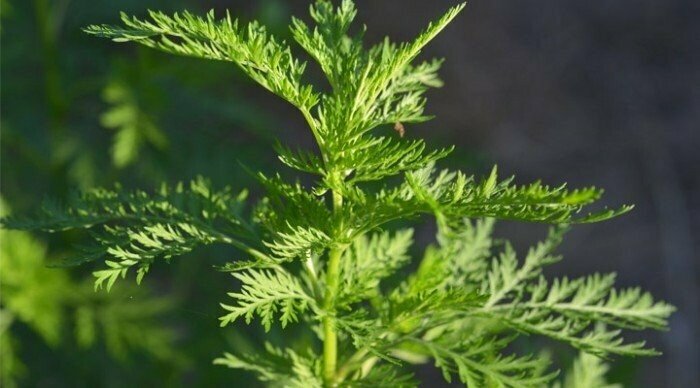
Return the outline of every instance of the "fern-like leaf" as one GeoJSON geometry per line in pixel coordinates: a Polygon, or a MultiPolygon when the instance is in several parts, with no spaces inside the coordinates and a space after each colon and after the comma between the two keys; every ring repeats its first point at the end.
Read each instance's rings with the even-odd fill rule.
{"type": "Polygon", "coordinates": [[[320,365],[318,357],[312,353],[307,356],[302,356],[290,349],[279,349],[266,342],[264,354],[253,354],[237,356],[227,352],[221,357],[214,360],[214,364],[236,369],[241,369],[255,373],[260,381],[267,382],[271,386],[282,386],[292,388],[320,388],[324,387],[320,374],[320,365]]]}
{"type": "Polygon", "coordinates": [[[80,248],[80,253],[59,264],[64,265],[78,264],[100,258],[106,258],[107,268],[95,272],[96,281],[95,286],[110,289],[119,277],[125,277],[130,268],[136,267],[138,282],[142,279],[155,258],[162,257],[167,259],[184,254],[198,246],[214,243],[231,244],[256,257],[266,257],[263,253],[250,246],[254,240],[255,232],[242,215],[246,192],[236,195],[228,188],[215,192],[208,181],[198,177],[187,186],[180,184],[173,187],[163,186],[156,194],[149,194],[141,191],[127,192],[118,187],[114,190],[97,189],[74,195],[66,206],[50,201],[45,202],[39,214],[33,219],[9,217],[1,220],[5,227],[24,230],[39,230],[52,232],[73,229],[89,229],[93,237],[93,245],[80,248]]]}
{"type": "Polygon", "coordinates": [[[277,313],[279,312],[281,325],[285,327],[288,323],[298,321],[300,314],[306,311],[309,307],[316,308],[315,300],[308,295],[297,278],[282,270],[250,270],[243,271],[231,274],[242,283],[241,291],[228,294],[238,302],[234,305],[222,304],[223,308],[229,312],[220,318],[222,327],[242,317],[249,324],[256,314],[260,317],[262,325],[269,331],[277,313]]]}
{"type": "Polygon", "coordinates": [[[84,30],[91,34],[112,39],[118,42],[132,41],[170,53],[194,57],[233,62],[251,78],[270,91],[298,106],[308,110],[317,102],[318,97],[310,86],[302,84],[301,79],[306,65],[292,57],[289,47],[269,34],[263,26],[256,22],[252,22],[244,26],[227,14],[225,18],[217,20],[212,10],[203,18],[187,12],[175,13],[172,17],[161,12],[149,11],[149,20],[141,20],[122,13],[123,26],[93,25],[84,30]]]}
{"type": "Polygon", "coordinates": [[[571,367],[565,375],[563,384],[555,384],[553,388],[622,388],[622,385],[616,384],[608,384],[605,377],[610,368],[602,359],[596,356],[585,353],[581,353],[576,359],[571,367]]]}

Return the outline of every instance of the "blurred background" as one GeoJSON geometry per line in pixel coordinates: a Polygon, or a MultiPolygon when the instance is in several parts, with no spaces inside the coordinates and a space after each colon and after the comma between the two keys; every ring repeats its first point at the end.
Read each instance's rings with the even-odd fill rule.
{"type": "MultiPolygon", "coordinates": [[[[457,150],[443,165],[481,174],[496,162],[502,175],[516,174],[518,183],[540,179],[549,184],[568,182],[572,187],[593,185],[606,188],[604,205],[637,204],[633,213],[609,222],[575,227],[560,248],[565,260],[552,268],[552,274],[578,275],[616,271],[620,287],[639,285],[679,307],[666,334],[642,333],[664,356],[651,359],[616,359],[610,380],[639,387],[690,387],[700,381],[699,332],[700,164],[700,2],[689,0],[624,0],[614,1],[541,0],[509,1],[470,1],[465,12],[427,49],[423,56],[448,58],[441,73],[446,86],[430,92],[428,112],[437,118],[426,124],[406,127],[407,136],[425,137],[434,146],[457,144],[457,150]]],[[[274,138],[310,148],[313,140],[294,110],[242,77],[231,65],[170,56],[131,45],[119,45],[85,35],[79,29],[90,23],[115,23],[120,10],[143,17],[147,9],[196,11],[229,9],[246,20],[257,18],[281,36],[289,36],[286,27],[291,14],[307,17],[306,2],[193,0],[0,0],[1,78],[1,213],[28,212],[45,196],[64,197],[72,190],[121,182],[126,187],[153,188],[163,181],[174,182],[204,174],[219,186],[258,187],[241,165],[268,172],[281,168],[270,147],[274,138]]],[[[91,268],[47,269],[45,263],[67,256],[80,235],[38,235],[1,231],[0,385],[36,387],[216,386],[238,381],[253,387],[252,376],[210,365],[222,351],[256,346],[263,334],[255,326],[217,329],[221,298],[232,286],[228,275],[211,272],[211,266],[233,259],[230,252],[212,248],[158,267],[143,287],[121,287],[109,294],[92,292],[91,268]]],[[[375,42],[387,35],[397,40],[410,40],[427,22],[441,14],[452,2],[400,1],[358,1],[359,21],[368,25],[368,41],[375,42]]],[[[544,227],[503,222],[497,231],[523,249],[544,235],[544,227]]],[[[429,366],[416,372],[426,381],[438,381],[438,375],[429,366]]],[[[431,242],[431,226],[420,228],[419,244],[431,242]]],[[[554,348],[555,357],[571,357],[554,348]]]]}

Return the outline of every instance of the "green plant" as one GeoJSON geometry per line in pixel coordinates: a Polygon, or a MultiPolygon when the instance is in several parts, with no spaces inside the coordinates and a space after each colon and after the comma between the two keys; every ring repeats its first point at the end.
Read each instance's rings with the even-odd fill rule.
{"type": "Polygon", "coordinates": [[[229,188],[215,190],[205,178],[162,188],[153,193],[98,189],[75,195],[66,206],[48,201],[36,218],[5,218],[5,227],[32,230],[90,229],[94,244],[81,250],[72,264],[106,258],[107,267],[95,272],[95,287],[111,289],[117,280],[134,271],[139,284],[157,258],[173,258],[206,244],[231,244],[249,257],[220,268],[231,273],[241,287],[223,306],[222,326],[258,318],[267,331],[278,321],[282,327],[304,321],[323,345],[302,349],[280,348],[269,343],[259,354],[234,355],[227,353],[215,363],[248,370],[273,386],[412,386],[416,384],[401,365],[433,361],[449,382],[455,374],[467,386],[544,386],[556,378],[545,357],[506,355],[508,346],[518,335],[535,334],[565,342],[585,353],[563,385],[580,387],[579,380],[601,383],[605,368],[596,357],[657,355],[642,342],[624,343],[620,330],[663,329],[673,308],[634,288],[620,291],[613,288],[614,275],[595,275],[578,279],[544,280],[542,268],[559,260],[553,253],[569,224],[602,221],[629,211],[629,206],[579,216],[583,208],[600,198],[601,191],[591,188],[577,190],[533,184],[517,187],[511,179],[498,181],[495,167],[483,181],[459,172],[436,170],[433,163],[449,154],[453,148],[428,151],[424,141],[404,139],[403,125],[426,121],[424,92],[441,84],[437,74],[441,60],[412,64],[423,48],[461,11],[461,4],[430,25],[412,43],[394,44],[387,39],[367,50],[362,43],[364,28],[353,34],[349,32],[356,13],[353,2],[345,1],[336,9],[328,1],[317,1],[311,8],[313,28],[297,18],[292,20],[291,33],[298,44],[319,64],[330,85],[326,93],[301,81],[307,64],[296,59],[285,42],[275,39],[259,23],[241,24],[229,15],[218,21],[212,12],[202,18],[186,12],[172,16],[152,11],[148,21],[122,15],[123,26],[89,26],[86,32],[118,41],[132,41],[175,54],[232,62],[260,85],[295,106],[305,118],[318,146],[318,152],[296,151],[278,143],[279,159],[288,167],[317,177],[312,188],[285,181],[280,174],[257,176],[268,194],[253,207],[247,206],[246,190],[238,193],[229,188]],[[492,236],[494,218],[555,223],[547,239],[529,250],[520,262],[512,246],[496,244],[492,236]],[[436,217],[438,241],[426,249],[416,271],[406,276],[403,270],[411,263],[412,230],[391,231],[393,221],[413,219],[425,213],[436,217]]]}
{"type": "MultiPolygon", "coordinates": [[[[185,360],[175,349],[176,334],[171,328],[163,327],[164,318],[174,304],[170,299],[152,297],[145,288],[125,287],[110,294],[97,294],[92,291],[92,281],[75,281],[65,269],[47,268],[47,247],[27,232],[0,230],[0,293],[2,300],[0,307],[0,356],[2,360],[0,371],[0,381],[3,387],[14,387],[28,371],[22,360],[26,360],[21,343],[15,336],[15,326],[26,325],[51,348],[65,346],[68,328],[74,331],[74,341],[82,351],[94,347],[100,340],[114,360],[124,361],[135,353],[146,353],[151,358],[179,365],[185,360]]],[[[0,214],[6,214],[4,202],[0,199],[0,214]]]]}

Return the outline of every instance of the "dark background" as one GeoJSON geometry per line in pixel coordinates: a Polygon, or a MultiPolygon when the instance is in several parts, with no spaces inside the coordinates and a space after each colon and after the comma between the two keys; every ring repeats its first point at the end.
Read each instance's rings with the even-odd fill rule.
{"type": "MultiPolygon", "coordinates": [[[[431,123],[406,127],[408,135],[424,137],[434,146],[457,143],[457,151],[444,164],[480,174],[496,162],[502,175],[516,174],[519,183],[539,179],[551,184],[566,182],[573,187],[593,185],[605,188],[604,205],[637,204],[634,212],[609,222],[575,227],[560,249],[565,258],[551,273],[571,275],[617,271],[619,286],[639,285],[679,307],[667,334],[643,333],[665,355],[653,359],[617,360],[612,373],[614,380],[645,387],[688,387],[700,381],[698,263],[700,220],[700,2],[689,0],[629,0],[607,1],[551,0],[526,1],[471,1],[464,12],[425,50],[424,57],[447,57],[441,73],[446,86],[429,94],[429,113],[437,116],[431,123]]],[[[78,29],[90,23],[115,23],[120,10],[143,16],[146,9],[207,11],[228,9],[246,19],[258,18],[284,37],[290,14],[306,17],[305,2],[261,1],[202,1],[12,0],[0,2],[2,51],[2,196],[16,212],[32,209],[44,195],[64,196],[73,188],[124,182],[125,186],[150,188],[162,180],[172,182],[201,174],[220,184],[254,187],[253,178],[241,171],[239,160],[254,170],[272,171],[280,168],[270,148],[274,136],[291,143],[310,146],[312,139],[294,110],[244,79],[231,65],[167,56],[130,45],[119,45],[86,36],[78,29]],[[113,106],[104,93],[110,83],[128,88],[139,113],[153,122],[166,143],[139,131],[135,156],[122,166],[109,155],[117,132],[99,118],[113,106]]],[[[209,365],[225,344],[240,344],[240,338],[216,330],[217,303],[228,285],[224,275],[211,279],[210,265],[228,260],[215,250],[178,261],[152,274],[155,293],[176,292],[179,303],[171,317],[181,331],[181,347],[191,356],[188,366],[166,369],[176,380],[203,386],[220,385],[241,375],[209,365]]],[[[31,373],[22,380],[26,386],[79,386],[78,380],[106,386],[123,386],[114,376],[136,384],[154,383],[145,365],[133,360],[122,365],[100,355],[93,371],[74,370],[89,354],[104,354],[103,349],[69,356],[65,348],[48,348],[20,323],[11,327],[25,353],[19,353],[31,373]],[[57,369],[54,362],[57,357],[65,360],[57,369]]],[[[368,25],[368,41],[375,42],[387,35],[397,40],[408,40],[454,2],[402,1],[358,1],[359,21],[368,25]]],[[[523,247],[542,236],[543,227],[503,222],[497,232],[523,247]]],[[[70,243],[57,237],[40,236],[55,251],[70,243]]],[[[424,378],[438,377],[429,367],[419,372],[424,378]]],[[[72,271],[74,279],[89,275],[89,269],[72,271]]],[[[430,242],[429,226],[418,241],[430,242]]],[[[251,327],[242,337],[261,334],[251,327]]]]}

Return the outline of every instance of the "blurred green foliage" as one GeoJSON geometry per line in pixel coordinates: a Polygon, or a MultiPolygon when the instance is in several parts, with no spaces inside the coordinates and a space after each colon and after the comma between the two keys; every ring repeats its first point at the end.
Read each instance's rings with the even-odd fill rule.
{"type": "MultiPolygon", "coordinates": [[[[181,0],[114,1],[42,0],[20,1],[0,1],[1,70],[3,103],[0,171],[3,212],[32,210],[46,196],[65,198],[74,190],[121,181],[126,187],[156,187],[161,181],[173,182],[204,174],[217,183],[239,182],[241,186],[254,181],[240,166],[238,159],[245,160],[252,170],[264,169],[275,160],[268,151],[271,141],[267,131],[280,124],[263,109],[243,97],[248,84],[229,65],[169,57],[142,49],[115,50],[106,42],[87,37],[80,29],[90,23],[115,21],[120,10],[140,14],[149,9],[204,11],[213,4],[181,0]]],[[[156,281],[147,286],[118,285],[109,293],[92,291],[91,268],[67,269],[46,267],[72,254],[71,245],[81,237],[74,234],[53,236],[1,231],[0,236],[0,385],[4,387],[45,385],[61,387],[218,385],[236,378],[236,373],[211,365],[211,359],[220,353],[222,341],[244,349],[256,330],[241,333],[214,329],[219,308],[215,301],[228,287],[229,275],[201,284],[197,274],[217,263],[205,261],[209,257],[230,257],[234,252],[201,255],[172,264],[167,277],[154,270],[156,281]],[[200,336],[201,331],[211,331],[212,335],[200,336]]],[[[236,8],[247,18],[258,18],[283,30],[289,14],[283,1],[268,0],[236,8]]]]}

